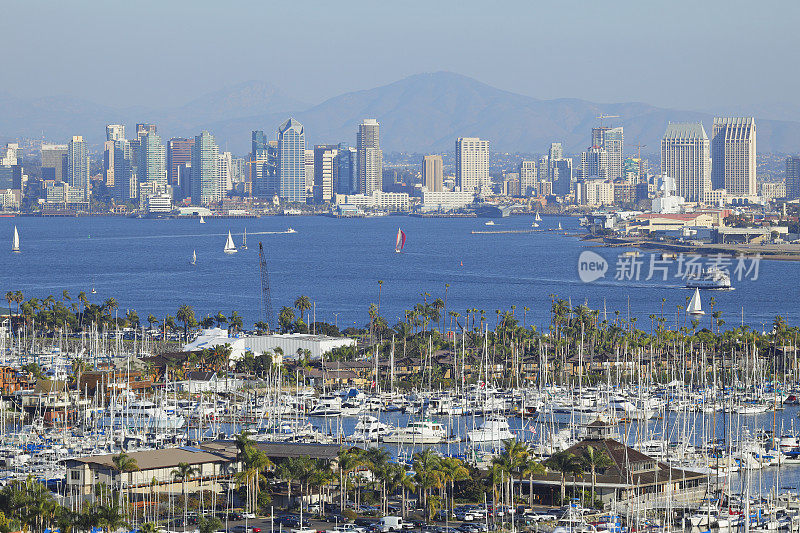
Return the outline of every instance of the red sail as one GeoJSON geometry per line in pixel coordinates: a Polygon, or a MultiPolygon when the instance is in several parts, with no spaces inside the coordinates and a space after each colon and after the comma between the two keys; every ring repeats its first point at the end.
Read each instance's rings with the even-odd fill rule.
{"type": "Polygon", "coordinates": [[[398,232],[396,240],[396,252],[400,252],[403,248],[406,240],[406,236],[404,232],[400,229],[398,227],[398,232]]]}

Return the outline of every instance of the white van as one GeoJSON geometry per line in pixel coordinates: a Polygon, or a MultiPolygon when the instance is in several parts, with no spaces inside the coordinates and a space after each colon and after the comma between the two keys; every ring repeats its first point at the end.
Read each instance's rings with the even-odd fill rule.
{"type": "Polygon", "coordinates": [[[397,531],[402,531],[404,528],[404,523],[401,517],[387,516],[380,519],[378,523],[378,531],[381,533],[387,533],[397,531]]]}

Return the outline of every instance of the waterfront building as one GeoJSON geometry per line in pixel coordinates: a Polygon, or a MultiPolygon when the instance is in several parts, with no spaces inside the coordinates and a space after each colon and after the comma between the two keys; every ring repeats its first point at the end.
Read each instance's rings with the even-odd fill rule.
{"type": "Polygon", "coordinates": [[[489,174],[489,141],[473,137],[461,137],[456,140],[456,183],[461,191],[469,191],[488,195],[491,191],[491,178],[489,174]]]}
{"type": "Polygon", "coordinates": [[[471,191],[423,191],[422,207],[422,211],[431,212],[447,212],[462,209],[473,203],[475,199],[475,193],[471,191]]]}
{"type": "Polygon", "coordinates": [[[518,172],[520,183],[520,191],[522,196],[530,196],[536,193],[536,186],[538,180],[537,163],[535,160],[522,160],[519,166],[518,172]]]}
{"type": "Polygon", "coordinates": [[[439,192],[443,191],[443,160],[441,155],[427,155],[423,157],[422,172],[423,185],[428,191],[435,192],[439,192]]]}
{"type": "Polygon", "coordinates": [[[125,139],[125,126],[121,124],[108,124],[106,127],[106,141],[115,141],[125,139]]]}
{"type": "Polygon", "coordinates": [[[710,144],[708,137],[701,123],[669,123],[661,142],[661,172],[673,178],[676,184],[676,194],[685,198],[689,202],[702,202],[704,192],[711,189],[711,167],[710,144]]]}
{"type": "Polygon", "coordinates": [[[71,140],[68,144],[67,155],[67,175],[65,179],[73,190],[82,192],[82,201],[88,201],[89,197],[89,159],[87,146],[82,136],[73,136],[71,140]]]}
{"type": "Polygon", "coordinates": [[[313,198],[314,176],[314,150],[306,148],[304,152],[305,170],[305,182],[306,200],[309,196],[313,198]]]}
{"type": "Polygon", "coordinates": [[[402,193],[378,191],[374,191],[371,195],[356,194],[350,195],[336,195],[336,205],[349,205],[361,208],[367,208],[393,212],[407,212],[410,208],[410,198],[408,193],[402,193]]]}
{"type": "Polygon", "coordinates": [[[41,147],[42,180],[62,181],[66,173],[66,159],[68,146],[64,144],[42,144],[41,147]]]}
{"type": "Polygon", "coordinates": [[[137,165],[137,175],[140,182],[157,183],[159,186],[166,187],[167,183],[167,179],[165,161],[165,148],[159,135],[149,131],[141,136],[138,153],[139,159],[137,165]]]}
{"type": "MultiPolygon", "coordinates": [[[[231,346],[230,361],[240,360],[248,352],[256,354],[272,352],[279,347],[285,360],[296,360],[298,350],[308,350],[311,359],[316,359],[336,348],[356,346],[356,339],[345,337],[333,337],[325,335],[304,334],[298,333],[285,334],[251,335],[236,337],[229,337],[228,331],[220,328],[205,329],[193,342],[187,344],[182,348],[186,352],[192,352],[227,344],[231,346]]],[[[273,359],[276,364],[280,362],[273,359]]]]}
{"type": "Polygon", "coordinates": [[[218,160],[219,150],[214,138],[210,133],[204,131],[196,136],[192,152],[191,166],[192,170],[192,202],[196,205],[205,205],[222,200],[218,193],[221,189],[218,185],[218,160]]]}
{"type": "Polygon", "coordinates": [[[136,168],[132,161],[133,154],[130,141],[125,139],[121,139],[114,142],[114,197],[116,201],[124,203],[136,198],[138,194],[138,180],[136,176],[136,168]]]}
{"type": "Polygon", "coordinates": [[[729,195],[752,196],[757,194],[756,175],[756,127],[754,117],[728,118],[714,117],[711,146],[711,182],[714,189],[725,189],[729,195]]]}
{"type": "Polygon", "coordinates": [[[167,144],[166,159],[167,181],[170,186],[172,186],[176,198],[183,198],[191,196],[191,180],[181,180],[180,169],[181,165],[185,165],[191,162],[192,147],[194,143],[194,138],[189,139],[187,138],[177,137],[169,140],[167,144]],[[176,191],[180,190],[180,194],[176,191]]]}
{"type": "Polygon", "coordinates": [[[280,190],[279,195],[281,199],[291,202],[306,202],[306,177],[305,140],[304,127],[296,120],[290,117],[278,128],[278,174],[280,182],[280,190]]]}
{"type": "Polygon", "coordinates": [[[357,167],[359,188],[358,192],[365,195],[370,195],[377,190],[382,190],[382,151],[380,147],[380,123],[375,119],[364,119],[359,126],[357,136],[357,167]]]}
{"type": "Polygon", "coordinates": [[[357,167],[358,156],[357,149],[349,146],[345,143],[340,143],[337,149],[337,153],[335,162],[336,168],[336,194],[357,194],[359,184],[358,180],[357,167]]]}
{"type": "Polygon", "coordinates": [[[332,201],[336,192],[337,167],[338,145],[316,145],[313,150],[314,158],[313,183],[313,194],[314,200],[318,203],[328,203],[332,201]]]}

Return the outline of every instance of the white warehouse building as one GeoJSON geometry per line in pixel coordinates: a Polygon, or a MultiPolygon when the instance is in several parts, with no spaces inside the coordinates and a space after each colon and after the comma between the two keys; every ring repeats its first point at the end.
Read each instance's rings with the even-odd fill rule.
{"type": "Polygon", "coordinates": [[[351,338],[298,333],[261,335],[230,337],[225,329],[217,328],[202,330],[201,335],[191,343],[187,344],[183,347],[184,351],[197,351],[219,345],[230,344],[232,349],[230,360],[235,361],[242,358],[247,351],[257,354],[273,351],[278,348],[283,352],[283,359],[290,360],[298,359],[298,350],[309,350],[311,359],[317,359],[336,348],[347,346],[356,346],[356,340],[351,338]]]}

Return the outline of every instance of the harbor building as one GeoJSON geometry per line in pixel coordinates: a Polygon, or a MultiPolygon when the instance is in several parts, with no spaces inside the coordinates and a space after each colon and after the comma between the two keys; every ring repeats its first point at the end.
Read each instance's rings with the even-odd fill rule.
{"type": "Polygon", "coordinates": [[[491,193],[491,178],[489,172],[489,141],[471,137],[461,137],[456,140],[456,184],[461,191],[465,191],[486,194],[491,193]]]}
{"type": "Polygon", "coordinates": [[[728,194],[738,196],[753,196],[757,195],[756,174],[756,127],[754,118],[723,118],[715,117],[713,124],[711,147],[711,157],[712,161],[711,180],[713,189],[725,189],[728,194]]]}

